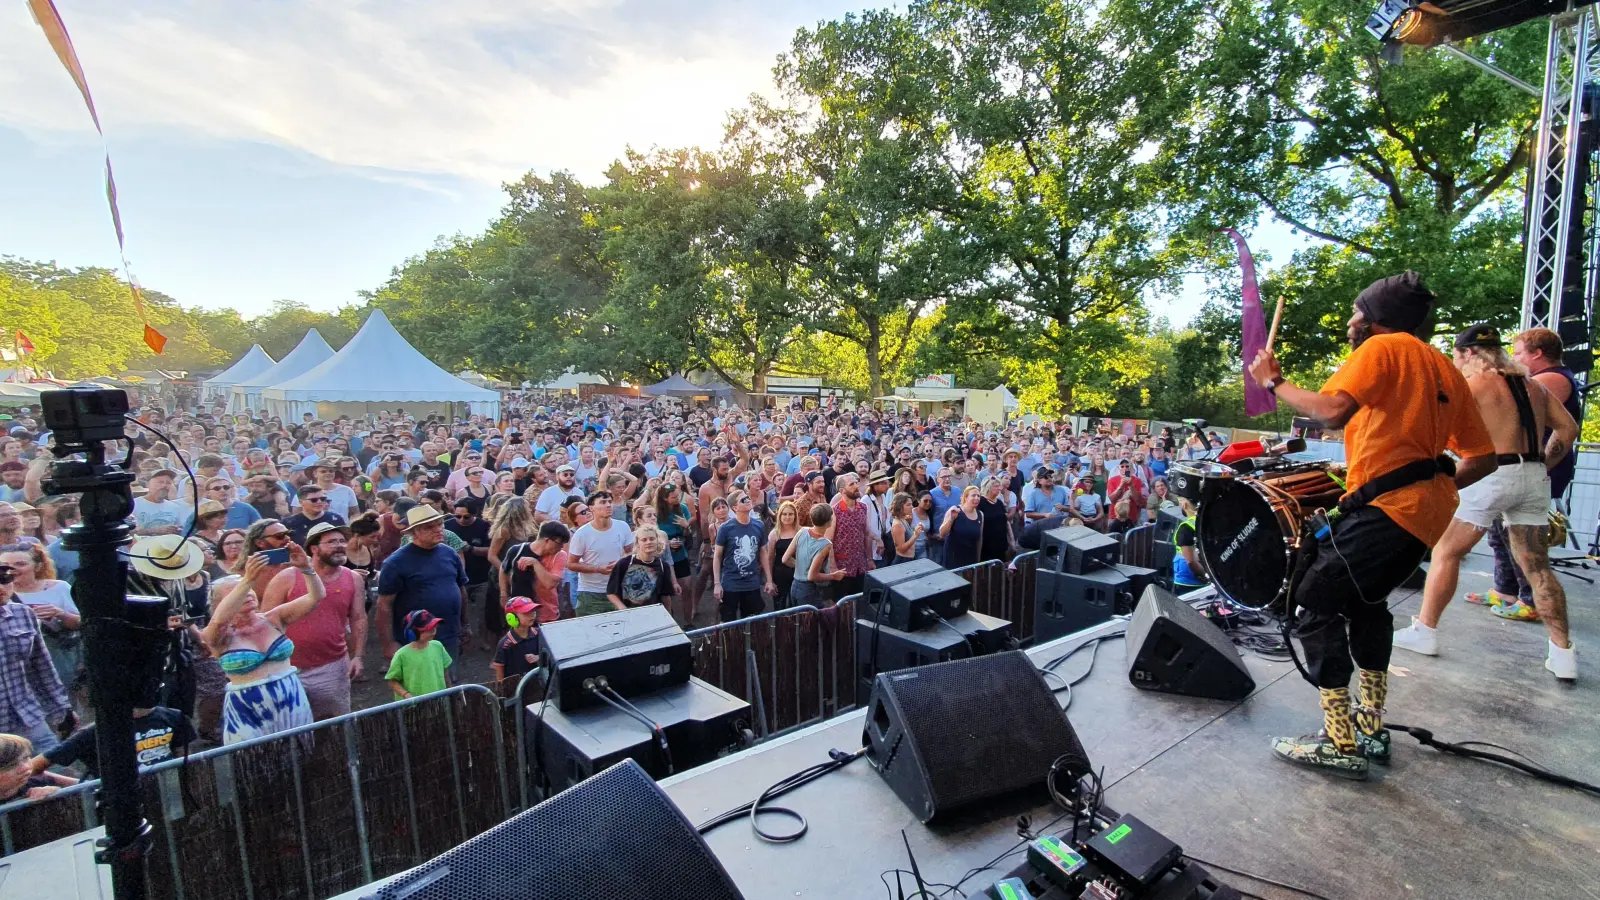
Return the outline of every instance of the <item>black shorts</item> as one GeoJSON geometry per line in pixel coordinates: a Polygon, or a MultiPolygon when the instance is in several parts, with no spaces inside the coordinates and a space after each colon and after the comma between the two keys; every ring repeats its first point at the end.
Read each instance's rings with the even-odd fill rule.
{"type": "Polygon", "coordinates": [[[684,559],[676,560],[673,565],[673,570],[676,577],[681,580],[690,578],[692,573],[692,568],[689,560],[686,556],[684,559]]]}
{"type": "Polygon", "coordinates": [[[765,603],[760,589],[748,591],[724,591],[719,607],[720,621],[726,623],[765,612],[765,603]]]}

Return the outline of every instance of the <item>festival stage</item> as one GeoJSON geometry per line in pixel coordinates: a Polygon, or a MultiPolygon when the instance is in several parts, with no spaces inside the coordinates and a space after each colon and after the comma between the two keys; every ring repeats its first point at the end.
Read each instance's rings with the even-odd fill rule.
{"type": "MultiPolygon", "coordinates": [[[[1393,765],[1366,782],[1347,781],[1280,763],[1267,750],[1268,735],[1302,733],[1318,726],[1316,696],[1291,665],[1245,656],[1259,689],[1241,704],[1138,692],[1127,682],[1123,641],[1102,643],[1092,674],[1074,690],[1069,715],[1095,767],[1104,766],[1108,806],[1142,818],[1201,859],[1303,886],[1333,900],[1531,900],[1600,897],[1600,800],[1490,764],[1443,754],[1396,733],[1393,765]]],[[[1600,590],[1565,575],[1583,682],[1562,686],[1543,670],[1543,627],[1500,621],[1483,608],[1457,601],[1444,616],[1443,655],[1435,659],[1397,651],[1389,705],[1392,720],[1429,728],[1443,741],[1491,741],[1528,754],[1548,769],[1600,783],[1600,590]]],[[[709,844],[749,900],[866,900],[886,896],[879,873],[908,866],[899,831],[904,828],[925,879],[948,884],[1016,846],[1015,818],[1028,813],[1037,830],[1057,814],[1049,803],[1024,800],[980,808],[946,826],[920,824],[861,759],[776,801],[807,816],[810,832],[793,845],[765,844],[740,820],[709,834],[709,844]]],[[[829,748],[858,749],[863,713],[855,712],[667,780],[663,787],[696,823],[746,801],[789,774],[826,759],[829,748]]],[[[0,900],[41,900],[109,896],[108,878],[90,862],[92,832],[0,860],[0,900]]],[[[1301,896],[1208,866],[1218,877],[1255,896],[1277,900],[1301,896]]],[[[1022,859],[1015,853],[960,886],[973,897],[1022,859]]],[[[1489,557],[1474,554],[1463,571],[1461,591],[1486,589],[1489,557]]],[[[1390,598],[1400,625],[1419,606],[1416,592],[1400,591],[1390,598]]],[[[1050,659],[1085,638],[1074,636],[1032,651],[1035,660],[1050,659]]],[[[1070,679],[1089,663],[1087,649],[1060,668],[1070,679]]],[[[787,832],[793,823],[777,815],[763,821],[770,831],[787,832]]],[[[355,900],[372,886],[339,897],[355,900]]]]}
{"type": "MultiPolygon", "coordinates": [[[[1074,690],[1069,715],[1095,767],[1104,767],[1108,806],[1138,816],[1204,860],[1294,883],[1336,900],[1600,898],[1600,800],[1487,763],[1443,754],[1395,733],[1392,767],[1354,783],[1281,763],[1268,752],[1268,735],[1304,733],[1320,725],[1316,694],[1289,664],[1245,656],[1258,690],[1240,704],[1138,692],[1127,681],[1123,641],[1102,643],[1092,675],[1074,690]]],[[[1392,720],[1428,728],[1444,741],[1488,740],[1528,754],[1547,768],[1590,782],[1600,782],[1600,590],[1566,577],[1583,682],[1561,686],[1543,668],[1543,626],[1500,621],[1483,608],[1458,601],[1444,615],[1442,656],[1432,659],[1396,650],[1389,705],[1392,720]]],[[[952,883],[1016,844],[1015,817],[1029,813],[1036,829],[1057,814],[1048,802],[985,809],[947,826],[923,826],[862,760],[776,801],[808,817],[810,832],[794,845],[766,845],[742,821],[723,826],[707,840],[749,900],[885,897],[878,873],[909,866],[899,832],[904,828],[925,880],[952,883]]],[[[861,712],[665,781],[668,793],[695,823],[746,801],[780,778],[827,758],[827,749],[860,747],[861,712]]],[[[1214,874],[1244,891],[1275,900],[1298,895],[1213,868],[1214,874]]],[[[1462,590],[1484,590],[1490,559],[1474,554],[1463,569],[1462,590]]],[[[1022,859],[1020,853],[960,886],[974,896],[1022,859]]],[[[1400,625],[1420,604],[1418,592],[1402,590],[1389,598],[1400,625]]],[[[1036,661],[1051,659],[1080,639],[1071,637],[1031,652],[1036,661]]],[[[1069,679],[1088,666],[1087,649],[1060,667],[1069,679]]],[[[793,823],[773,815],[763,825],[774,832],[788,831],[793,823]]]]}

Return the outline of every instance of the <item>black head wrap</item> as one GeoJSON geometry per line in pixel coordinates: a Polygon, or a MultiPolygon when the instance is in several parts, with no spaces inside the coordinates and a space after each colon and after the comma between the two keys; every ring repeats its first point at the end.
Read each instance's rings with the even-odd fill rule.
{"type": "Polygon", "coordinates": [[[1356,308],[1361,311],[1370,324],[1412,334],[1426,322],[1432,310],[1434,295],[1424,286],[1418,273],[1409,270],[1403,273],[1377,280],[1359,294],[1355,301],[1356,308]]]}

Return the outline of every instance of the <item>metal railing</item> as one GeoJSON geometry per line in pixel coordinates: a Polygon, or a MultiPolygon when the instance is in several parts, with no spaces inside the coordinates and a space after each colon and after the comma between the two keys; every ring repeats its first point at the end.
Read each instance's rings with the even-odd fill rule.
{"type": "MultiPolygon", "coordinates": [[[[482,685],[464,685],[157,764],[140,773],[146,814],[151,820],[153,841],[148,877],[151,897],[259,900],[313,900],[352,889],[419,864],[507,819],[513,812],[498,698],[482,685]]],[[[9,854],[97,826],[92,799],[99,782],[84,782],[43,799],[0,805],[0,849],[9,854]]]]}

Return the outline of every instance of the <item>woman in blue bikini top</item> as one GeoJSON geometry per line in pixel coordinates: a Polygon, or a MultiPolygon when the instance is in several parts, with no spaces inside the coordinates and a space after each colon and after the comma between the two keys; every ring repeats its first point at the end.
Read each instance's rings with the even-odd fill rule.
{"type": "Polygon", "coordinates": [[[201,634],[232,684],[248,684],[272,678],[288,670],[294,644],[284,632],[289,625],[309,614],[324,598],[324,586],[310,564],[309,558],[300,546],[291,542],[288,546],[291,566],[301,570],[307,585],[307,594],[264,613],[258,612],[259,602],[251,587],[267,564],[266,553],[254,553],[246,562],[243,577],[221,600],[214,603],[211,620],[201,634]]]}

